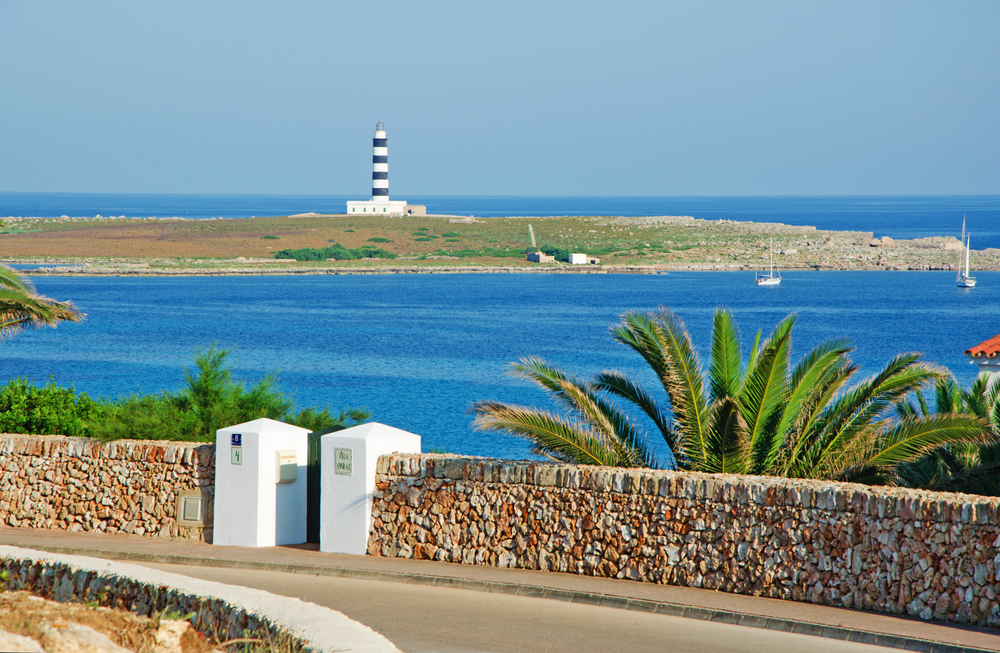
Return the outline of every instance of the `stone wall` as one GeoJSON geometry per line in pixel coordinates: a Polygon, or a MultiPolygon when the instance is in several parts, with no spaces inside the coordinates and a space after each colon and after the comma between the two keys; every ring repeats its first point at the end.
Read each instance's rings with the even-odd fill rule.
{"type": "Polygon", "coordinates": [[[704,588],[995,627],[1000,627],[999,499],[816,481],[605,468],[429,455],[396,455],[379,459],[368,553],[374,555],[435,559],[460,563],[548,570],[704,588]]]}
{"type": "Polygon", "coordinates": [[[48,528],[205,539],[211,532],[214,485],[214,444],[142,441],[120,441],[105,443],[89,439],[58,436],[34,436],[0,435],[0,522],[15,527],[48,528]],[[178,492],[196,491],[202,495],[204,524],[209,528],[179,526],[175,518],[178,492]]]}
{"type": "Polygon", "coordinates": [[[126,610],[140,615],[154,618],[159,613],[176,613],[186,616],[193,613],[189,620],[197,631],[214,641],[223,641],[239,638],[258,638],[268,642],[285,643],[284,650],[291,652],[302,651],[304,647],[297,637],[278,626],[265,616],[222,599],[196,595],[180,590],[137,580],[121,574],[97,571],[52,561],[27,558],[0,558],[0,591],[24,591],[53,601],[85,603],[126,610]]]}

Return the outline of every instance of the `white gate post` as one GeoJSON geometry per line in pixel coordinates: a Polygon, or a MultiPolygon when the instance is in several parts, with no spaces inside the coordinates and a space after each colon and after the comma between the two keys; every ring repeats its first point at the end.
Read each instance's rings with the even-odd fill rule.
{"type": "Polygon", "coordinates": [[[262,417],[253,421],[217,430],[213,545],[260,547],[304,543],[306,539],[307,476],[306,471],[309,430],[262,417]]]}
{"type": "Polygon", "coordinates": [[[360,555],[366,554],[371,524],[371,514],[376,467],[379,456],[394,453],[420,453],[420,436],[386,425],[372,422],[321,436],[321,455],[322,465],[320,546],[321,552],[346,553],[360,555]]]}

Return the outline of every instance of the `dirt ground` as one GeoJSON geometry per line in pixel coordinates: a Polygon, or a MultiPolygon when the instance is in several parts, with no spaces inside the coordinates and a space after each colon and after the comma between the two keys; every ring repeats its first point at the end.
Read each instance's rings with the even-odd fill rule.
{"type": "Polygon", "coordinates": [[[68,646],[65,640],[75,632],[72,624],[84,626],[104,635],[118,646],[135,653],[207,653],[216,649],[192,628],[186,627],[178,631],[176,620],[142,617],[123,610],[72,603],[59,603],[39,598],[24,592],[2,592],[0,596],[0,630],[36,640],[47,651],[67,650],[68,646]],[[163,635],[169,630],[183,632],[170,647],[169,637],[163,635]]]}

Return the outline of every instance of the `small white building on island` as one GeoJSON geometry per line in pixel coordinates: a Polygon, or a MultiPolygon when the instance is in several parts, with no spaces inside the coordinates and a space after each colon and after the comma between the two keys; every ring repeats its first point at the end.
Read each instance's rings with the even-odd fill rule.
{"type": "Polygon", "coordinates": [[[373,158],[372,191],[371,199],[366,201],[347,201],[347,214],[377,214],[387,216],[418,215],[426,215],[426,207],[419,205],[408,205],[406,201],[400,200],[392,201],[389,197],[388,164],[388,155],[387,138],[383,123],[378,121],[373,139],[373,158]]]}

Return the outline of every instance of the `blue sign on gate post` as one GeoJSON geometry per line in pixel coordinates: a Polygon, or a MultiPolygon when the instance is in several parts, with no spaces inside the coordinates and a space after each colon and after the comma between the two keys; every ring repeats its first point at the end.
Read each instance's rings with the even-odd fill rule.
{"type": "Polygon", "coordinates": [[[231,434],[231,446],[242,446],[241,441],[243,435],[236,433],[231,434]]]}

